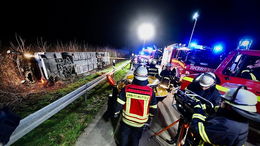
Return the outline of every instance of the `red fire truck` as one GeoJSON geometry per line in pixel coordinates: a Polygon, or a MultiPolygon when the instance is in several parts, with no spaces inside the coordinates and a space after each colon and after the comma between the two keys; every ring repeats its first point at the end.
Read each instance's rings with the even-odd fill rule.
{"type": "MultiPolygon", "coordinates": [[[[234,87],[238,87],[239,85],[243,85],[247,86],[248,90],[249,90],[256,94],[258,97],[257,111],[260,113],[260,77],[259,79],[260,73],[260,66],[256,68],[252,69],[248,68],[249,66],[254,65],[259,59],[260,61],[260,50],[235,50],[231,52],[230,52],[228,56],[224,59],[217,69],[213,72],[216,74],[218,81],[217,80],[218,85],[216,86],[219,91],[223,94],[228,91],[229,88],[234,87]],[[248,72],[252,72],[253,69],[255,71],[252,73],[254,77],[253,77],[248,73],[250,75],[245,75],[245,71],[248,72]]],[[[192,74],[188,76],[185,76],[182,80],[181,89],[185,89],[197,74],[192,74]]]]}
{"type": "MultiPolygon", "coordinates": [[[[257,95],[257,101],[258,99],[257,108],[257,112],[260,113],[260,50],[248,50],[249,46],[247,49],[246,45],[248,46],[252,45],[242,41],[239,46],[237,50],[231,51],[214,72],[216,75],[217,79],[217,83],[216,87],[220,92],[222,94],[226,93],[231,87],[238,87],[239,85],[243,85],[247,86],[248,90],[249,90],[257,95]],[[254,68],[251,67],[254,66],[254,68]],[[243,50],[240,49],[242,48],[243,50]]],[[[260,137],[260,124],[255,122],[250,122],[250,128],[249,132],[248,141],[257,145],[260,144],[259,135],[260,137]]],[[[198,74],[192,74],[182,78],[181,89],[184,90],[193,80],[198,74]]]]}
{"type": "Polygon", "coordinates": [[[174,44],[165,48],[162,60],[162,65],[165,65],[170,62],[173,66],[177,68],[180,75],[186,75],[194,73],[209,72],[213,72],[218,66],[221,62],[224,55],[224,54],[220,52],[216,52],[211,48],[205,46],[194,44],[190,46],[192,47],[185,47],[179,44],[174,44]]]}

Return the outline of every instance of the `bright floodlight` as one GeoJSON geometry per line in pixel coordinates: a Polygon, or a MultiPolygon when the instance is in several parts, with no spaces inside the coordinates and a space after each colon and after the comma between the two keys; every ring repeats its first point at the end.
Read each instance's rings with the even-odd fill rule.
{"type": "Polygon", "coordinates": [[[145,40],[151,39],[154,35],[155,32],[154,27],[152,24],[146,23],[141,24],[138,28],[138,35],[140,39],[145,40]]]}
{"type": "Polygon", "coordinates": [[[198,20],[196,19],[200,16],[199,15],[198,12],[194,13],[193,18],[194,20],[198,20]]]}

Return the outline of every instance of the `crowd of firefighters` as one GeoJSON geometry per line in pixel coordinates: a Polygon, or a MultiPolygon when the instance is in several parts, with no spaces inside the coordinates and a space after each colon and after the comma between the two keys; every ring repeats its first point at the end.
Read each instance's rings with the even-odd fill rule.
{"type": "MultiPolygon", "coordinates": [[[[193,92],[205,98],[214,104],[214,112],[208,113],[202,103],[198,100],[192,105],[194,110],[190,124],[190,130],[194,137],[196,137],[196,142],[193,142],[193,145],[226,145],[231,146],[238,145],[236,146],[244,145],[247,140],[249,125],[249,120],[259,121],[260,117],[256,112],[257,96],[253,93],[247,90],[246,86],[240,86],[237,88],[231,88],[223,97],[216,88],[216,84],[217,80],[215,74],[211,72],[205,72],[197,76],[187,88],[193,92]]],[[[161,99],[156,98],[154,90],[149,86],[148,77],[153,76],[157,78],[161,81],[165,78],[169,78],[174,86],[178,86],[179,81],[177,76],[178,72],[172,64],[168,63],[160,73],[159,72],[156,66],[157,62],[153,60],[149,62],[131,62],[131,70],[133,70],[134,77],[131,83],[125,86],[119,93],[116,100],[116,105],[113,113],[113,117],[116,118],[121,114],[120,126],[118,130],[118,145],[123,146],[139,146],[139,141],[145,128],[149,127],[154,116],[157,116],[157,104],[161,99]]],[[[260,63],[249,67],[253,68],[260,68],[260,63]]],[[[252,73],[247,74],[251,77],[252,73]]]]}

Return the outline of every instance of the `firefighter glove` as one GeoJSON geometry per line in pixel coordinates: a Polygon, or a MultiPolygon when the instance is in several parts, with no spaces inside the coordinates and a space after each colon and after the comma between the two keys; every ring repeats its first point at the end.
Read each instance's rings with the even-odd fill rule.
{"type": "Polygon", "coordinates": [[[120,112],[116,112],[118,113],[115,113],[113,117],[116,118],[118,118],[120,112]]]}

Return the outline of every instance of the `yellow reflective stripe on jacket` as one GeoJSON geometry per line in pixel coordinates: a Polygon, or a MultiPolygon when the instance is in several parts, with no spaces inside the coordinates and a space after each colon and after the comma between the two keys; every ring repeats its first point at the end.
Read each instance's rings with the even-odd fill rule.
{"type": "Polygon", "coordinates": [[[205,131],[205,128],[202,122],[198,122],[199,133],[202,139],[206,142],[211,144],[211,143],[205,131]]]}
{"type": "Polygon", "coordinates": [[[140,127],[144,126],[144,123],[137,123],[127,119],[124,117],[122,119],[124,123],[126,123],[128,125],[135,127],[140,127]]]}
{"type": "Polygon", "coordinates": [[[145,95],[132,93],[127,92],[126,95],[126,107],[125,111],[128,115],[138,117],[136,118],[140,118],[147,117],[148,115],[147,111],[148,109],[150,96],[149,95],[145,95]],[[131,101],[131,99],[143,100],[144,102],[144,106],[142,107],[144,107],[143,111],[143,115],[141,116],[134,114],[130,113],[131,101]]]}
{"type": "Polygon", "coordinates": [[[205,121],[206,118],[207,117],[200,114],[195,113],[195,114],[192,115],[192,119],[197,118],[203,121],[205,121]]]}
{"type": "Polygon", "coordinates": [[[150,96],[148,95],[134,93],[130,92],[126,92],[126,107],[123,111],[123,121],[127,124],[131,126],[137,127],[141,127],[145,124],[144,123],[148,121],[149,113],[148,114],[149,104],[150,96]],[[130,110],[130,108],[141,108],[139,107],[134,107],[132,104],[131,106],[132,102],[131,104],[132,99],[138,100],[142,100],[143,102],[143,108],[145,108],[141,110],[143,110],[143,115],[139,115],[135,113],[131,113],[130,110]]]}
{"type": "Polygon", "coordinates": [[[249,73],[251,77],[252,80],[257,81],[258,81],[256,77],[253,73],[249,73]]]}
{"type": "Polygon", "coordinates": [[[125,104],[125,101],[124,101],[119,98],[117,98],[117,102],[123,105],[125,104]]]}
{"type": "Polygon", "coordinates": [[[157,108],[157,105],[151,105],[148,107],[153,108],[157,108]]]}
{"type": "Polygon", "coordinates": [[[255,75],[248,70],[244,70],[240,73],[249,73],[250,76],[252,80],[257,81],[258,81],[255,75]]]}
{"type": "Polygon", "coordinates": [[[260,96],[257,96],[257,101],[260,102],[260,96]]]}
{"type": "Polygon", "coordinates": [[[183,76],[183,80],[185,80],[191,82],[193,81],[193,78],[185,76],[184,78],[183,76]]]}
{"type": "Polygon", "coordinates": [[[135,117],[133,117],[129,115],[123,111],[123,116],[127,119],[133,121],[140,122],[138,123],[143,123],[147,122],[148,118],[148,116],[146,117],[141,118],[143,119],[138,118],[138,119],[135,117]]]}

